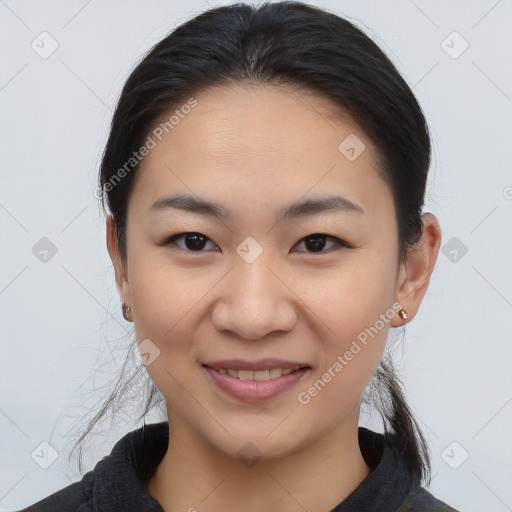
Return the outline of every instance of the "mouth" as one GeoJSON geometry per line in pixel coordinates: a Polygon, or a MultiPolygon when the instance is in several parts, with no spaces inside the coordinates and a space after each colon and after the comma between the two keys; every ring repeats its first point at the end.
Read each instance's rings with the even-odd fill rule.
{"type": "Polygon", "coordinates": [[[290,369],[274,368],[256,371],[225,368],[221,368],[217,369],[205,366],[221,374],[226,375],[242,380],[247,380],[264,381],[277,379],[283,376],[305,369],[309,369],[309,366],[304,366],[294,370],[290,369]]]}
{"type": "Polygon", "coordinates": [[[312,367],[308,364],[278,360],[264,360],[256,362],[250,362],[238,360],[205,363],[202,366],[219,389],[228,395],[243,402],[256,403],[269,400],[292,388],[307,374],[311,371],[312,367]]]}

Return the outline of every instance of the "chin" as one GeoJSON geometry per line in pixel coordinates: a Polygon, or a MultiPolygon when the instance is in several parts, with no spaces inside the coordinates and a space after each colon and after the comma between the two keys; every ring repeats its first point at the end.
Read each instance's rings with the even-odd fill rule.
{"type": "Polygon", "coordinates": [[[230,458],[239,460],[249,467],[258,461],[270,461],[285,457],[300,449],[303,444],[307,444],[306,440],[301,441],[295,437],[291,437],[286,432],[282,433],[274,432],[269,434],[275,426],[275,423],[272,428],[264,431],[260,430],[247,429],[236,432],[234,429],[227,428],[233,437],[224,434],[221,439],[209,437],[207,442],[218,451],[230,458]]]}

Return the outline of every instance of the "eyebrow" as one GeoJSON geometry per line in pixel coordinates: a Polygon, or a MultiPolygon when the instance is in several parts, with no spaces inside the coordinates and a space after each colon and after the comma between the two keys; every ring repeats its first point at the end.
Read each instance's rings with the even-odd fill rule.
{"type": "MultiPolygon", "coordinates": [[[[315,215],[324,213],[335,212],[365,214],[363,208],[357,204],[339,195],[334,195],[322,198],[310,199],[295,203],[279,210],[276,216],[276,221],[315,215]]],[[[192,196],[182,195],[176,195],[157,199],[147,212],[162,211],[169,209],[175,209],[213,217],[221,219],[231,219],[231,211],[219,204],[214,202],[192,196]]]]}

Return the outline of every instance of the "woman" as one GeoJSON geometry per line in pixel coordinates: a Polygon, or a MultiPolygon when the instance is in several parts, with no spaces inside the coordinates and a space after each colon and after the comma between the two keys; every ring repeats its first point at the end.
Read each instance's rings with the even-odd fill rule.
{"type": "Polygon", "coordinates": [[[24,511],[174,511],[178,510],[309,511],[455,511],[421,486],[429,481],[430,462],[426,444],[384,353],[389,330],[413,320],[424,297],[439,250],[441,234],[436,216],[422,212],[430,155],[430,136],[417,100],[392,63],[371,40],[347,20],[299,1],[252,6],[240,4],[212,9],[181,25],[152,49],[131,73],[119,98],[98,178],[107,208],[107,243],[126,320],[133,322],[141,358],[153,383],[166,400],[168,421],[152,424],[127,434],[84,478],[29,507],[24,511]],[[384,420],[384,435],[358,426],[361,405],[374,381],[381,386],[377,406],[384,420]]]}

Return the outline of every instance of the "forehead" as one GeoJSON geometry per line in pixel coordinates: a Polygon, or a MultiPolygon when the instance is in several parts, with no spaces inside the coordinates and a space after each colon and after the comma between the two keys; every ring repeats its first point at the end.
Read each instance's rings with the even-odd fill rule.
{"type": "Polygon", "coordinates": [[[386,184],[380,177],[375,151],[367,136],[356,123],[330,100],[306,90],[272,86],[233,84],[229,86],[210,88],[194,96],[195,107],[181,110],[179,106],[163,115],[154,125],[149,133],[156,144],[144,158],[138,170],[134,186],[133,202],[146,210],[166,192],[186,192],[213,199],[221,198],[234,201],[241,197],[254,201],[254,207],[263,207],[284,197],[297,200],[309,193],[316,195],[335,190],[367,209],[372,210],[372,191],[390,196],[386,184]],[[174,113],[173,123],[168,123],[174,113]]]}

